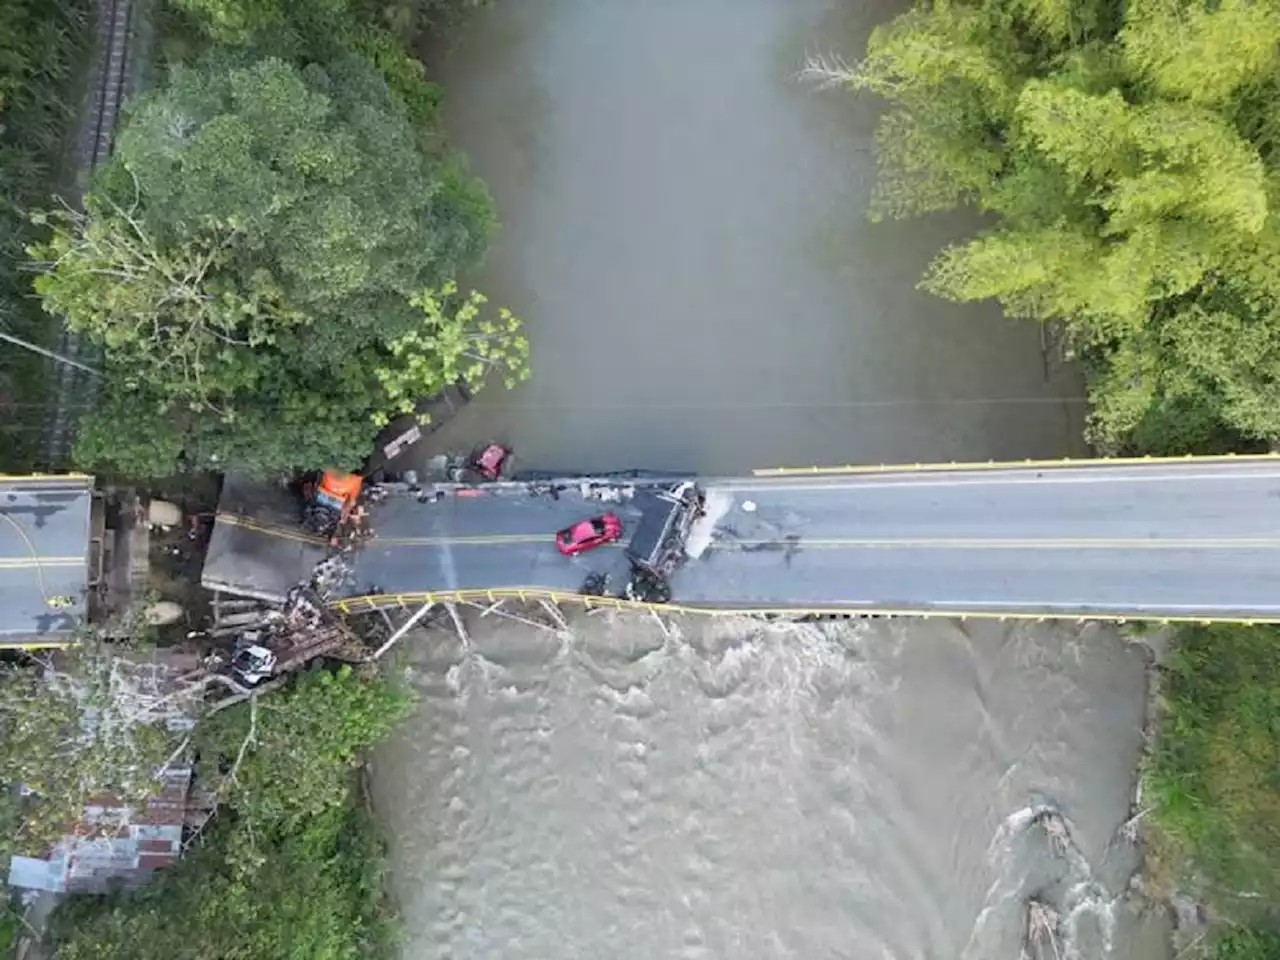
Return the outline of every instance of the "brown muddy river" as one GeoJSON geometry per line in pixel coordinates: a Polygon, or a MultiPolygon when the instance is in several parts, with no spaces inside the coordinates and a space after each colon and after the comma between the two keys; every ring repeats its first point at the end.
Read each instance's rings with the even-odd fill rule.
{"type": "Polygon", "coordinates": [[[973,222],[945,218],[872,226],[864,216],[875,167],[871,138],[878,105],[844,92],[818,92],[796,79],[809,52],[859,52],[869,31],[892,7],[828,0],[499,0],[465,31],[443,61],[447,127],[494,192],[504,228],[476,285],[526,317],[533,347],[532,378],[515,391],[484,394],[448,435],[463,441],[490,434],[515,444],[523,467],[574,469],[694,469],[704,473],[737,473],[759,466],[1057,456],[1081,448],[1078,379],[1044,356],[1037,327],[1005,321],[992,306],[963,307],[938,301],[913,288],[932,254],[973,222]]]}
{"type": "MultiPolygon", "coordinates": [[[[559,637],[490,618],[473,623],[469,649],[434,630],[406,651],[422,709],[375,761],[375,797],[392,832],[396,891],[407,916],[406,960],[563,960],[719,958],[1013,960],[1019,956],[1024,897],[1040,893],[1062,916],[1060,956],[1161,958],[1159,927],[1139,922],[1118,898],[1135,858],[1114,832],[1125,818],[1141,736],[1143,657],[1108,628],[934,622],[772,626],[743,621],[680,621],[665,635],[651,619],[597,615],[559,637]],[[1047,807],[1063,814],[1070,838],[1056,846],[1035,819],[1047,807]]],[[[515,391],[484,394],[431,441],[439,448],[497,438],[515,445],[522,467],[571,470],[643,467],[728,475],[764,465],[1047,457],[1082,451],[1079,379],[1044,351],[1037,328],[1004,320],[993,307],[944,304],[913,289],[931,254],[974,223],[948,218],[870,226],[864,213],[874,171],[874,101],[808,88],[796,78],[809,53],[856,55],[891,5],[840,0],[496,0],[436,58],[448,96],[447,128],[495,193],[504,229],[475,285],[527,317],[534,377],[515,391]]]]}

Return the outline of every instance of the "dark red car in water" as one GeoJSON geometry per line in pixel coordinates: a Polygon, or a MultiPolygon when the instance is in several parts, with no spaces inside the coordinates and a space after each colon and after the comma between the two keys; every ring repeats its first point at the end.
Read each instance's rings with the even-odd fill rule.
{"type": "Polygon", "coordinates": [[[562,555],[570,556],[617,541],[622,536],[622,523],[618,516],[612,513],[606,513],[579,522],[558,532],[555,539],[557,548],[562,555]]]}
{"type": "Polygon", "coordinates": [[[512,448],[495,443],[476,449],[472,454],[467,465],[469,469],[484,479],[490,481],[496,481],[502,478],[509,465],[509,461],[512,453],[512,448]]]}

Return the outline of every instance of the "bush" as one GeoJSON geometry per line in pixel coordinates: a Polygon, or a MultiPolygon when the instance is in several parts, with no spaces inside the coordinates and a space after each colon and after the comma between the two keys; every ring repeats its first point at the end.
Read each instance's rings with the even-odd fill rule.
{"type": "Polygon", "coordinates": [[[215,826],[204,844],[178,866],[162,873],[152,885],[134,894],[68,901],[55,919],[52,934],[54,960],[373,960],[394,956],[395,919],[383,893],[382,846],[373,825],[348,792],[343,804],[305,822],[294,833],[260,838],[254,850],[262,865],[248,874],[237,869],[239,835],[228,825],[215,826]]]}
{"type": "Polygon", "coordinates": [[[52,935],[55,960],[364,960],[393,956],[395,922],[383,888],[383,849],[375,828],[359,804],[356,778],[360,752],[387,735],[412,704],[409,696],[384,677],[343,669],[300,674],[287,687],[219,713],[196,729],[203,782],[218,784],[222,804],[207,833],[180,864],[161,873],[153,884],[137,892],[69,900],[56,917],[52,935]]]}
{"type": "Polygon", "coordinates": [[[1215,960],[1280,960],[1280,936],[1270,932],[1248,929],[1230,932],[1215,943],[1214,954],[1215,960]]]}
{"type": "Polygon", "coordinates": [[[1154,827],[1185,860],[1216,907],[1229,916],[1246,921],[1265,916],[1280,903],[1280,628],[1213,626],[1183,630],[1174,641],[1163,676],[1161,732],[1144,771],[1146,794],[1153,806],[1154,827]]]}

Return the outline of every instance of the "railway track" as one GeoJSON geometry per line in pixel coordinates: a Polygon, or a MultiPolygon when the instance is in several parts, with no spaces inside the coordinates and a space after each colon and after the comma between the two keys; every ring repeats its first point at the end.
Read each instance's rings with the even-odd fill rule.
{"type": "MultiPolygon", "coordinates": [[[[87,188],[89,175],[110,157],[121,107],[127,95],[131,61],[134,0],[95,0],[95,28],[94,81],[87,111],[83,117],[76,144],[76,164],[78,187],[87,188]]],[[[68,463],[76,413],[92,404],[97,387],[94,377],[68,364],[54,363],[55,398],[48,433],[46,456],[50,467],[64,467],[68,463]]],[[[97,366],[98,351],[68,328],[64,321],[59,337],[58,352],[88,366],[97,366]]]]}

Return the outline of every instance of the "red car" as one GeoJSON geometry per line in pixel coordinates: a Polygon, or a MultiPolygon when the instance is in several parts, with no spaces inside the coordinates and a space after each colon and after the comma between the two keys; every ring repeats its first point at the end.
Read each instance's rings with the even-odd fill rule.
{"type": "Polygon", "coordinates": [[[491,444],[474,451],[468,463],[468,467],[484,479],[490,481],[500,480],[512,452],[511,448],[498,444],[491,444]]]}
{"type": "Polygon", "coordinates": [[[618,516],[612,513],[606,513],[579,522],[558,532],[555,539],[557,548],[562,555],[571,556],[618,540],[622,534],[622,523],[618,516]]]}

